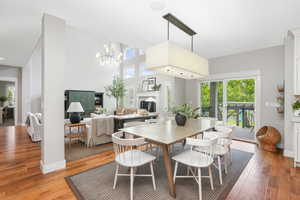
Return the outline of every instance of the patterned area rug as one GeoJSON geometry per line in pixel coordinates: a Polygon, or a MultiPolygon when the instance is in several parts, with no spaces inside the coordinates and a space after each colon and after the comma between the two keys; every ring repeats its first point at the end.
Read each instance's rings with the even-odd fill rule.
{"type": "MultiPolygon", "coordinates": [[[[129,177],[118,177],[117,186],[115,190],[112,189],[115,170],[115,163],[110,163],[105,165],[76,174],[72,176],[66,177],[66,180],[72,190],[78,199],[83,200],[128,200],[130,195],[129,191],[130,183],[129,177]]],[[[203,199],[208,200],[221,200],[225,198],[231,190],[249,161],[254,154],[237,150],[232,150],[232,163],[229,167],[228,173],[226,176],[223,171],[223,185],[219,185],[218,173],[217,169],[213,167],[214,190],[211,190],[209,180],[206,178],[202,178],[203,199]]],[[[157,189],[156,191],[153,190],[151,177],[136,177],[134,183],[134,200],[173,200],[173,198],[169,196],[167,181],[162,154],[158,161],[156,161],[154,166],[157,189]]],[[[176,179],[176,186],[177,200],[198,200],[198,186],[194,179],[176,179]]],[[[137,173],[150,173],[149,164],[138,168],[137,173]]],[[[179,164],[178,174],[186,174],[186,167],[179,164]]],[[[123,173],[127,173],[128,169],[122,167],[123,173]]],[[[203,170],[202,175],[208,174],[207,170],[203,170]]],[[[175,154],[178,153],[180,148],[176,148],[175,154]]]]}

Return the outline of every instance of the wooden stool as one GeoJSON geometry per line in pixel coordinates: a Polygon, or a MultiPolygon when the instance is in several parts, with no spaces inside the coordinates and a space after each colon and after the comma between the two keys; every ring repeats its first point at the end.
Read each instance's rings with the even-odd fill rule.
{"type": "Polygon", "coordinates": [[[260,147],[264,150],[272,152],[277,152],[277,150],[276,145],[280,142],[281,138],[281,135],[277,129],[273,127],[269,126],[263,126],[256,134],[257,140],[259,141],[260,145],[260,147]]]}

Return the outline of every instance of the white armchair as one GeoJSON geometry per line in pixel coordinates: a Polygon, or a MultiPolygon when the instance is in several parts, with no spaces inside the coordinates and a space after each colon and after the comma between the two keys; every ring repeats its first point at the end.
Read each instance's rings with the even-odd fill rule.
{"type": "Polygon", "coordinates": [[[27,115],[29,120],[26,124],[27,131],[33,142],[37,142],[41,141],[42,137],[41,139],[42,129],[42,125],[39,120],[37,116],[32,113],[28,113],[27,115]]]}

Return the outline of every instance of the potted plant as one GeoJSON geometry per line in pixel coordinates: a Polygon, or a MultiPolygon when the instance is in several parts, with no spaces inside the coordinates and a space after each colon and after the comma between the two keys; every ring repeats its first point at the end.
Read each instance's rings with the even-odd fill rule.
{"type": "Polygon", "coordinates": [[[4,103],[9,99],[5,96],[1,96],[0,99],[0,107],[3,107],[4,103]]]}
{"type": "Polygon", "coordinates": [[[97,109],[96,107],[95,113],[98,114],[106,114],[107,113],[107,109],[102,107],[98,107],[97,109]]]}
{"type": "Polygon", "coordinates": [[[154,91],[159,91],[161,87],[161,84],[156,84],[155,82],[155,85],[153,87],[154,91]]]}
{"type": "Polygon", "coordinates": [[[114,97],[116,100],[116,109],[118,109],[120,105],[120,100],[125,96],[126,92],[124,81],[120,78],[119,77],[115,77],[113,81],[112,85],[105,87],[106,95],[110,97],[114,97]]]}
{"type": "Polygon", "coordinates": [[[191,108],[193,107],[189,104],[184,104],[182,105],[173,107],[172,110],[173,114],[175,114],[175,120],[178,126],[184,126],[188,118],[189,119],[195,119],[199,117],[198,111],[200,108],[201,107],[195,108],[191,108]]]}
{"type": "Polygon", "coordinates": [[[11,88],[9,88],[8,93],[7,100],[9,103],[9,105],[13,105],[13,92],[11,88]]]}
{"type": "Polygon", "coordinates": [[[294,111],[294,115],[296,116],[300,116],[300,100],[295,101],[292,105],[292,107],[294,111]]]}

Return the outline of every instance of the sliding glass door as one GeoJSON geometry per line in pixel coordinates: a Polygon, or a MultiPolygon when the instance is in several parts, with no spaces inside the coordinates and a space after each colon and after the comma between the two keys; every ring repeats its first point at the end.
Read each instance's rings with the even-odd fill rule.
{"type": "Polygon", "coordinates": [[[200,86],[201,100],[201,115],[205,117],[209,117],[218,118],[218,120],[223,120],[223,112],[224,108],[223,99],[223,81],[216,81],[212,82],[202,82],[200,86]]]}
{"type": "Polygon", "coordinates": [[[220,121],[236,126],[235,133],[235,137],[239,139],[253,141],[255,140],[254,134],[255,120],[255,78],[250,78],[248,79],[230,79],[214,81],[206,81],[200,83],[200,98],[201,116],[206,117],[211,117],[216,118],[220,121]]]}

